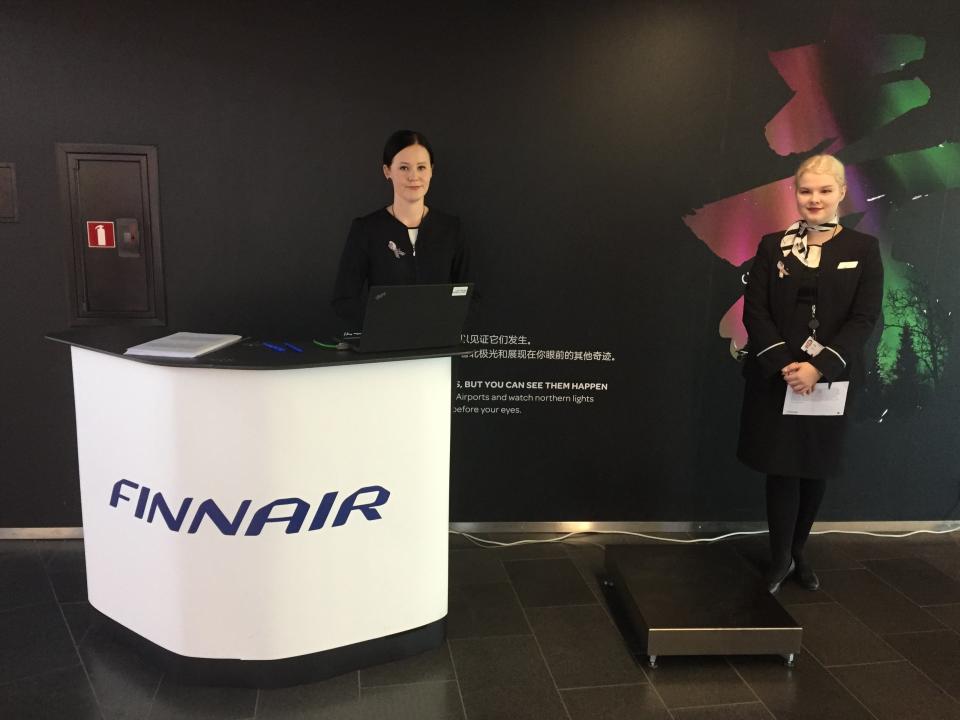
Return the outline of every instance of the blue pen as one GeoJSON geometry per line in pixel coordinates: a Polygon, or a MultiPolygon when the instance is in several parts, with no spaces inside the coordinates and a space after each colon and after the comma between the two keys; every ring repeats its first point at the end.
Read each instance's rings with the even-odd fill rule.
{"type": "Polygon", "coordinates": [[[283,347],[272,343],[266,342],[262,342],[263,346],[275,352],[284,352],[287,350],[283,347]]]}
{"type": "Polygon", "coordinates": [[[284,345],[293,350],[296,352],[300,353],[304,352],[302,348],[288,341],[284,341],[284,345]]]}

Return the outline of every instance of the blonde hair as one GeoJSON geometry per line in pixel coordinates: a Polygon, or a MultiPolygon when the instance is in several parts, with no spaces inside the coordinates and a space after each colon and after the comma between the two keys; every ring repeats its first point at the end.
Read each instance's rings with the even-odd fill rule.
{"type": "Polygon", "coordinates": [[[803,173],[810,172],[821,174],[830,174],[836,179],[840,187],[845,187],[846,185],[844,165],[832,155],[824,154],[812,156],[803,161],[798,167],[794,177],[795,185],[799,185],[800,178],[803,173]]]}

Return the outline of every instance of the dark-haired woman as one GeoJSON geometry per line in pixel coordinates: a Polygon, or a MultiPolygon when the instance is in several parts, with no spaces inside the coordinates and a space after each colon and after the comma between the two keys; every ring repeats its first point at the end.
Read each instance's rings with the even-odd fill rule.
{"type": "Polygon", "coordinates": [[[470,280],[468,251],[460,230],[459,219],[426,206],[425,199],[433,176],[434,152],[423,133],[401,129],[389,137],[384,148],[382,170],[393,191],[392,202],[386,207],[353,221],[341,259],[333,297],[334,312],[352,329],[360,328],[367,287],[377,285],[465,282],[470,280]]]}
{"type": "Polygon", "coordinates": [[[802,162],[795,175],[796,199],[800,219],[784,232],[765,236],[760,243],[745,292],[744,319],[751,346],[743,368],[746,380],[737,456],[746,464],[766,475],[766,497],[772,559],[767,579],[768,590],[774,594],[792,573],[803,588],[816,591],[820,584],[803,551],[825,491],[826,479],[839,473],[847,410],[841,415],[828,416],[783,414],[786,395],[811,395],[817,385],[838,381],[859,382],[863,376],[862,352],[880,314],[883,290],[883,271],[877,238],[840,226],[838,208],[846,193],[844,165],[830,155],[817,155],[802,162]]]}

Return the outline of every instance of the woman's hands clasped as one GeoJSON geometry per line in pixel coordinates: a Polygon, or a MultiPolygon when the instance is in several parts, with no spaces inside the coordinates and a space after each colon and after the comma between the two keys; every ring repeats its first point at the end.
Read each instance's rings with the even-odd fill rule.
{"type": "Polygon", "coordinates": [[[782,368],[781,372],[784,380],[791,388],[794,392],[804,395],[810,394],[813,390],[816,384],[822,376],[819,370],[808,362],[793,362],[782,368]]]}

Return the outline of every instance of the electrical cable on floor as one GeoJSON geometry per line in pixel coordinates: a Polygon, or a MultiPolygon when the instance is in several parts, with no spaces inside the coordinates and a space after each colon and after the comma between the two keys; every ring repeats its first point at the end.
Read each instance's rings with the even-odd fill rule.
{"type": "MultiPolygon", "coordinates": [[[[449,530],[450,534],[463,536],[480,547],[488,548],[501,547],[510,547],[523,545],[562,542],[571,538],[604,535],[624,535],[664,542],[682,544],[712,543],[737,536],[766,535],[768,530],[746,531],[737,531],[713,537],[685,539],[658,536],[629,531],[576,531],[545,539],[528,539],[509,542],[503,542],[475,536],[465,532],[449,530]]],[[[916,530],[904,533],[882,533],[869,531],[847,530],[831,530],[813,531],[812,535],[842,534],[886,538],[904,538],[919,534],[944,535],[960,531],[959,527],[942,530],[916,530]]]]}

